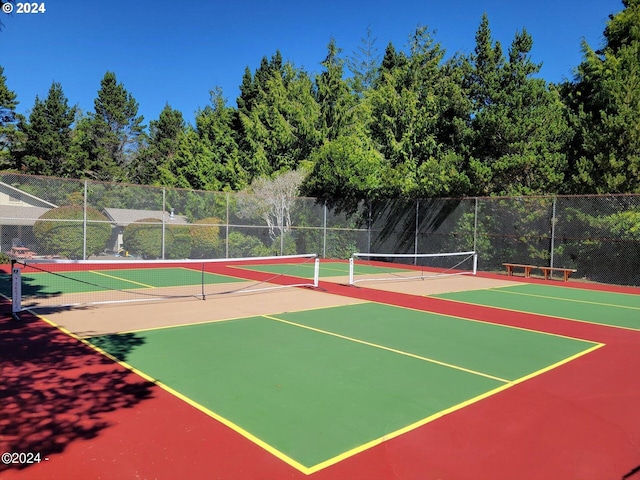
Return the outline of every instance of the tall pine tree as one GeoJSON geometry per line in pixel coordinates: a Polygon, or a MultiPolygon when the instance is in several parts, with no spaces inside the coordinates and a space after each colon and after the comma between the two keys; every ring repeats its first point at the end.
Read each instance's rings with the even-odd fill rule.
{"type": "Polygon", "coordinates": [[[8,167],[14,165],[14,160],[11,152],[18,147],[17,143],[17,124],[19,117],[16,112],[16,108],[18,104],[16,92],[10,91],[6,83],[6,78],[4,74],[4,68],[0,65],[0,168],[8,167]]]}
{"type": "Polygon", "coordinates": [[[128,180],[129,174],[129,168],[139,149],[144,136],[143,116],[138,116],[138,104],[122,83],[118,83],[115,73],[107,72],[101,81],[101,87],[98,91],[98,95],[94,102],[94,111],[90,116],[88,121],[89,133],[87,148],[87,163],[85,167],[85,174],[99,180],[120,181],[128,180]]]}
{"type": "Polygon", "coordinates": [[[575,193],[640,193],[640,92],[640,0],[622,0],[625,9],[610,18],[604,32],[604,46],[599,50],[593,50],[587,43],[583,42],[584,59],[578,68],[575,83],[567,88],[569,101],[572,107],[578,132],[575,140],[571,166],[575,193]]]}
{"type": "Polygon", "coordinates": [[[427,197],[459,194],[466,191],[468,182],[463,171],[463,159],[451,146],[446,124],[451,121],[452,106],[440,100],[453,87],[449,73],[442,63],[445,53],[430,31],[425,27],[419,27],[410,38],[410,51],[408,56],[402,53],[396,53],[391,44],[387,49],[376,85],[366,96],[372,110],[371,134],[388,164],[386,184],[391,186],[392,196],[414,197],[427,197]]]}
{"type": "Polygon", "coordinates": [[[295,169],[319,143],[320,137],[317,127],[320,113],[318,105],[313,95],[313,84],[307,73],[288,62],[284,62],[278,51],[270,60],[264,59],[251,80],[245,76],[241,90],[241,96],[238,102],[238,143],[240,150],[240,163],[251,179],[262,176],[269,176],[277,172],[295,169]]]}
{"type": "Polygon", "coordinates": [[[377,39],[373,36],[371,27],[369,25],[365,37],[361,39],[361,43],[353,54],[347,58],[346,62],[349,70],[353,75],[350,81],[352,89],[356,94],[361,95],[373,86],[379,72],[380,64],[380,59],[377,48],[375,45],[377,39]]]}
{"type": "Polygon", "coordinates": [[[557,90],[548,85],[543,79],[532,77],[540,71],[540,65],[532,62],[530,55],[533,44],[532,38],[525,30],[516,33],[508,51],[508,58],[504,58],[499,42],[493,43],[487,16],[483,15],[476,37],[475,53],[469,58],[470,65],[467,83],[473,106],[471,125],[473,132],[471,148],[470,172],[474,194],[532,194],[555,193],[562,190],[567,164],[565,151],[569,137],[569,131],[564,108],[557,90]]]}
{"type": "Polygon", "coordinates": [[[327,56],[322,63],[324,70],[316,77],[316,96],[320,109],[320,132],[324,140],[332,140],[343,134],[352,122],[353,108],[356,102],[356,98],[351,93],[347,83],[343,78],[343,60],[339,58],[340,50],[337,46],[334,39],[331,39],[327,49],[327,56]]]}
{"type": "Polygon", "coordinates": [[[244,188],[248,182],[248,175],[240,165],[238,148],[233,130],[234,118],[234,110],[226,105],[222,90],[218,87],[211,92],[210,104],[197,112],[195,120],[195,127],[188,127],[186,132],[179,138],[177,151],[167,166],[170,174],[173,178],[174,185],[182,187],[217,191],[231,189],[236,190],[244,188]]]}
{"type": "Polygon", "coordinates": [[[26,173],[32,174],[54,176],[68,176],[76,173],[69,158],[72,127],[75,120],[76,110],[68,105],[68,101],[63,92],[61,84],[53,82],[44,101],[36,97],[34,106],[29,116],[28,122],[21,122],[20,127],[26,137],[22,154],[20,160],[20,170],[26,173]]]}
{"type": "Polygon", "coordinates": [[[136,183],[154,185],[163,184],[168,180],[165,176],[168,166],[176,154],[180,138],[186,128],[182,113],[166,104],[159,116],[158,120],[151,120],[149,130],[149,139],[147,144],[134,159],[131,164],[131,178],[136,183]]]}

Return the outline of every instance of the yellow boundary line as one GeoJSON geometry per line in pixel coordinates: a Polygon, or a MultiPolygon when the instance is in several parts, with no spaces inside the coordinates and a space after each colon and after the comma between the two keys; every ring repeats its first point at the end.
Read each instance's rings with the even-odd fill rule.
{"type": "MultiPolygon", "coordinates": [[[[558,362],[520,378],[506,383],[494,389],[438,412],[402,428],[361,445],[329,459],[310,467],[306,467],[234,423],[182,394],[176,390],[132,366],[126,362],[122,361],[83,338],[43,316],[27,310],[30,313],[65,334],[77,340],[126,369],[159,387],[221,423],[294,468],[306,475],[312,474],[380,444],[416,429],[435,420],[500,392],[534,377],[542,374],[574,360],[606,345],[598,342],[590,348],[558,362]]],[[[271,318],[277,321],[287,323],[293,323],[281,319],[271,318]]],[[[403,352],[406,354],[420,359],[424,358],[403,352]]],[[[294,324],[296,326],[313,329],[302,325],[294,324]]],[[[332,307],[319,307],[311,310],[332,307]]],[[[391,351],[395,350],[385,347],[381,347],[391,351]]],[[[400,350],[394,352],[403,354],[400,350]]],[[[499,379],[495,376],[495,380],[504,381],[499,379]]],[[[433,313],[418,310],[425,313],[433,313]]],[[[253,317],[240,317],[244,318],[255,318],[253,317]]],[[[341,335],[329,333],[335,336],[341,335]]],[[[368,343],[362,341],[358,343],[368,343]]]]}
{"type": "MultiPolygon", "coordinates": [[[[484,304],[458,300],[442,297],[433,296],[433,297],[444,301],[466,305],[476,306],[522,314],[542,316],[552,319],[557,319],[588,324],[627,330],[634,331],[640,331],[640,328],[627,327],[625,326],[609,324],[586,320],[541,313],[532,312],[524,310],[517,310],[509,308],[489,305],[484,304]]],[[[500,324],[482,320],[467,319],[463,317],[458,317],[450,315],[443,315],[467,320],[487,323],[525,330],[529,330],[535,332],[578,340],[581,340],[594,343],[593,341],[549,332],[530,329],[526,328],[500,324]]]]}
{"type": "MultiPolygon", "coordinates": [[[[158,288],[156,287],[138,282],[121,277],[107,274],[97,270],[78,270],[76,271],[64,271],[59,273],[82,273],[83,271],[94,274],[103,276],[117,280],[138,285],[142,286],[146,288],[158,288]]],[[[40,271],[36,271],[34,272],[30,272],[24,275],[41,275],[46,274],[52,272],[40,271]]],[[[141,270],[135,268],[125,269],[126,270],[141,270]]],[[[79,292],[72,292],[68,295],[72,295],[79,292]]],[[[71,277],[66,277],[72,280],[75,280],[71,277]]],[[[57,271],[53,273],[58,273],[57,271]]]]}
{"type": "MultiPolygon", "coordinates": [[[[212,320],[207,320],[199,322],[176,324],[133,330],[121,331],[109,334],[102,334],[94,335],[84,338],[88,338],[107,335],[113,335],[133,333],[184,327],[211,324],[222,323],[237,320],[241,320],[255,318],[260,318],[265,315],[257,314],[255,315],[251,315],[218,319],[212,320]]],[[[372,303],[372,302],[364,300],[354,299],[354,303],[335,305],[311,307],[309,308],[296,310],[295,312],[304,312],[324,309],[329,308],[335,308],[361,304],[372,303]]],[[[291,313],[286,311],[284,312],[278,312],[274,314],[291,313]]]]}
{"type": "MultiPolygon", "coordinates": [[[[597,343],[592,340],[544,331],[531,328],[517,326],[499,323],[486,320],[482,320],[437,312],[429,310],[425,310],[413,307],[407,307],[385,302],[376,301],[371,303],[377,303],[393,307],[410,310],[450,318],[472,322],[526,331],[543,335],[547,335],[590,343],[597,343]]],[[[519,313],[531,314],[530,312],[526,312],[497,307],[489,307],[485,305],[459,301],[440,297],[436,297],[432,295],[421,295],[425,297],[429,296],[438,299],[466,305],[478,306],[519,313]]],[[[558,318],[563,319],[560,317],[552,317],[545,315],[550,318],[558,318]]],[[[542,314],[533,314],[537,316],[542,314]]]]}
{"type": "Polygon", "coordinates": [[[154,286],[127,279],[122,277],[117,276],[104,273],[100,271],[94,270],[88,270],[89,273],[91,273],[109,278],[133,284],[142,286],[146,288],[156,288],[154,286]]]}
{"type": "Polygon", "coordinates": [[[45,317],[28,310],[33,315],[69,336],[77,340],[126,369],[159,387],[221,423],[283,461],[291,466],[308,475],[312,473],[309,468],[299,463],[231,421],[196,402],[169,386],[154,378],[140,370],[110,354],[104,350],[45,317]]]}
{"type": "Polygon", "coordinates": [[[311,474],[337,463],[380,444],[416,429],[424,425],[479,401],[485,399],[534,377],[540,375],[576,359],[604,346],[606,344],[597,344],[590,348],[556,363],[513,381],[448,408],[400,429],[373,440],[309,468],[311,474]]]}
{"type": "Polygon", "coordinates": [[[640,307],[612,304],[599,302],[595,302],[584,300],[580,300],[557,297],[546,295],[533,294],[521,292],[511,291],[506,291],[503,289],[492,289],[487,290],[495,290],[496,292],[514,295],[528,296],[531,297],[548,299],[562,301],[577,303],[610,307],[635,310],[640,310],[640,307]]]}
{"type": "MultiPolygon", "coordinates": [[[[154,289],[159,288],[165,288],[146,284],[132,280],[119,276],[109,274],[99,270],[86,270],[86,272],[93,274],[136,285],[146,288],[154,289]]],[[[210,276],[224,277],[236,280],[247,281],[246,279],[242,279],[239,277],[233,277],[229,275],[214,273],[205,271],[204,274],[210,276]]],[[[180,266],[181,267],[161,267],[158,269],[168,270],[172,269],[177,270],[184,270],[197,273],[201,271],[180,266]]],[[[143,268],[132,268],[122,269],[126,271],[144,270],[143,268]]],[[[27,275],[38,274],[43,274],[48,272],[32,272],[27,275]]],[[[180,287],[184,285],[169,285],[168,287],[180,287]]],[[[206,282],[207,285],[211,284],[216,282],[206,282]]],[[[73,292],[68,295],[73,295],[78,292],[73,292]]],[[[237,283],[235,282],[227,282],[230,283],[237,283]]]]}
{"type": "Polygon", "coordinates": [[[458,366],[444,362],[403,351],[358,339],[316,328],[267,315],[262,315],[262,317],[279,322],[331,336],[361,344],[387,351],[409,357],[461,371],[480,376],[505,383],[509,383],[510,380],[458,366]]]}

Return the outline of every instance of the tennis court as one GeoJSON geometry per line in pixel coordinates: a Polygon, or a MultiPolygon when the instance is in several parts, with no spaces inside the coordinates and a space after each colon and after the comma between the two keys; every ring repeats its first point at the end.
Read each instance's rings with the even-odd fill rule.
{"type": "MultiPolygon", "coordinates": [[[[131,382],[146,382],[145,393],[130,410],[93,405],[88,416],[109,418],[93,438],[67,443],[62,457],[54,450],[47,453],[52,460],[23,470],[5,468],[2,478],[26,478],[24,472],[40,472],[39,479],[62,472],[138,473],[144,477],[172,478],[167,472],[180,471],[193,478],[269,478],[467,478],[481,471],[496,479],[518,478],[601,478],[602,472],[629,472],[640,420],[628,400],[640,397],[628,374],[640,365],[639,298],[638,292],[620,293],[509,280],[502,276],[426,276],[424,267],[383,262],[358,266],[355,275],[369,276],[373,281],[349,286],[349,262],[320,261],[310,258],[205,263],[113,264],[107,268],[78,263],[47,267],[48,271],[22,269],[25,310],[23,318],[34,318],[24,329],[55,327],[51,334],[87,349],[72,356],[91,366],[96,356],[108,360],[127,380],[117,380],[110,388],[126,399],[131,382]],[[541,439],[562,438],[569,453],[555,457],[556,446],[541,439]],[[617,450],[606,458],[614,467],[592,454],[606,444],[617,450]],[[98,463],[87,461],[83,453],[96,444],[98,463]],[[562,476],[588,466],[593,474],[578,477],[562,476]],[[604,387],[614,397],[604,402],[597,392],[604,387]],[[601,436],[582,434],[595,425],[601,436]],[[137,301],[149,294],[159,301],[137,301]],[[178,458],[187,466],[177,469],[178,458]],[[606,418],[614,427],[600,424],[606,418]]],[[[63,385],[73,370],[65,367],[59,373],[63,385]]],[[[85,388],[97,393],[96,383],[85,388]]],[[[80,379],[88,375],[78,366],[80,379]]]]}
{"type": "Polygon", "coordinates": [[[89,338],[89,342],[180,394],[303,472],[310,473],[428,421],[598,348],[600,344],[523,330],[457,319],[373,303],[266,315],[197,325],[158,329],[89,338]],[[133,341],[141,346],[123,354],[122,343],[133,341]]]}

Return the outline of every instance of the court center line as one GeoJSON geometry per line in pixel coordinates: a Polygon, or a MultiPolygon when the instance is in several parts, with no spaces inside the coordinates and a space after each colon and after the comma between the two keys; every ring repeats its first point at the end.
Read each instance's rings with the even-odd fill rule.
{"type": "MultiPolygon", "coordinates": [[[[534,294],[519,292],[507,291],[503,289],[495,289],[495,291],[501,293],[533,297],[540,298],[557,300],[578,303],[594,305],[610,307],[629,309],[636,310],[640,310],[640,307],[626,306],[625,305],[611,304],[599,302],[595,302],[583,300],[570,299],[561,297],[556,297],[545,295],[534,294]]],[[[494,289],[489,289],[493,291],[494,289]]]]}
{"type": "Polygon", "coordinates": [[[95,274],[122,281],[142,286],[146,288],[156,288],[156,287],[131,280],[124,278],[112,275],[107,274],[102,272],[93,270],[89,270],[89,272],[95,274]]]}
{"type": "Polygon", "coordinates": [[[357,343],[380,349],[435,364],[480,376],[504,383],[509,383],[512,381],[506,379],[462,367],[422,356],[373,343],[347,336],[309,326],[282,319],[269,315],[262,315],[262,317],[272,320],[324,334],[351,341],[357,343]]]}

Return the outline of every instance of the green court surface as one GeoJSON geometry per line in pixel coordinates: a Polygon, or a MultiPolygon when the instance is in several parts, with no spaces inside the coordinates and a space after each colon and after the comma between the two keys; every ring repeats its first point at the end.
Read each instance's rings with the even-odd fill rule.
{"type": "Polygon", "coordinates": [[[22,284],[23,296],[77,293],[110,290],[124,290],[192,285],[208,284],[238,282],[243,280],[236,278],[203,272],[197,269],[181,268],[133,268],[129,269],[86,270],[82,271],[63,271],[55,273],[44,272],[26,273],[22,274],[22,284]]]}
{"type": "Polygon", "coordinates": [[[555,286],[523,284],[512,286],[434,295],[435,297],[473,304],[488,306],[569,319],[634,329],[640,329],[640,295],[606,292],[555,286]]]}
{"type": "Polygon", "coordinates": [[[90,342],[173,390],[293,466],[308,473],[424,423],[463,406],[599,347],[596,343],[525,330],[477,322],[373,303],[361,304],[255,317],[89,338],[90,342]]]}
{"type": "Polygon", "coordinates": [[[11,275],[7,274],[3,272],[0,272],[0,293],[8,298],[11,296],[11,275]]]}
{"type": "MultiPolygon", "coordinates": [[[[307,263],[285,264],[238,266],[240,268],[278,274],[289,275],[302,278],[313,278],[314,274],[314,265],[312,261],[307,263]]],[[[349,276],[349,264],[344,262],[329,262],[320,260],[320,264],[319,273],[320,277],[349,276]]],[[[407,272],[407,269],[403,269],[391,267],[384,267],[356,264],[354,274],[357,275],[370,274],[407,272]]]]}

